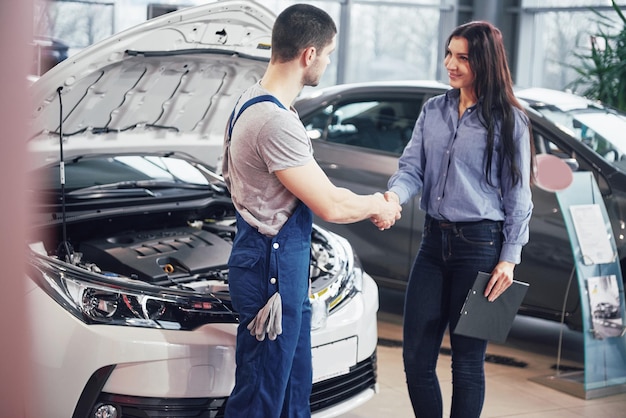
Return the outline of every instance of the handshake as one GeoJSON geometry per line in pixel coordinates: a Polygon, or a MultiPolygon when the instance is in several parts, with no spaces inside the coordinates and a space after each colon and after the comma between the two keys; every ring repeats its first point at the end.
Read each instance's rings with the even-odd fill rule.
{"type": "Polygon", "coordinates": [[[396,193],[387,191],[384,195],[380,193],[376,193],[373,195],[376,200],[377,204],[376,214],[370,217],[370,219],[381,231],[390,228],[395,224],[395,222],[401,218],[401,214],[402,208],[399,202],[399,198],[396,193]]]}

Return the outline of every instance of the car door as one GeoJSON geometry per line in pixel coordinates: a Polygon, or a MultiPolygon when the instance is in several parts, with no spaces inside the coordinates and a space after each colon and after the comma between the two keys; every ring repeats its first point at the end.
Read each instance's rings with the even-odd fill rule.
{"type": "MultiPolygon", "coordinates": [[[[534,315],[541,316],[554,320],[560,320],[562,310],[568,313],[572,313],[578,309],[579,301],[577,289],[576,274],[571,247],[560,206],[555,193],[535,186],[532,190],[533,202],[533,212],[529,227],[530,232],[529,241],[523,250],[521,263],[515,269],[515,278],[531,283],[525,298],[521,310],[526,310],[534,315]]],[[[551,141],[550,132],[539,130],[535,127],[533,134],[537,154],[549,153],[563,159],[571,159],[570,154],[551,141]]]]}
{"type": "MultiPolygon", "coordinates": [[[[344,93],[339,100],[303,117],[303,121],[312,140],[316,160],[335,185],[347,188],[359,194],[368,194],[386,191],[389,177],[397,170],[397,161],[410,137],[426,94],[402,94],[385,96],[380,93],[350,97],[344,93]]],[[[329,224],[316,218],[316,222],[346,237],[354,247],[368,273],[377,279],[379,283],[394,287],[404,288],[414,256],[419,245],[424,217],[417,197],[404,205],[401,219],[390,230],[380,231],[369,221],[343,225],[329,224]]]]}

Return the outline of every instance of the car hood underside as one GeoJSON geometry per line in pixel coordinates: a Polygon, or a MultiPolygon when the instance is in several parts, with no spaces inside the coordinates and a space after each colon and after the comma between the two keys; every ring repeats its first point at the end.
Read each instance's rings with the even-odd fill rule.
{"type": "MultiPolygon", "coordinates": [[[[269,59],[272,19],[272,14],[257,4],[240,1],[225,1],[182,10],[154,19],[148,24],[122,32],[61,62],[32,85],[33,111],[29,144],[36,167],[59,159],[59,135],[64,138],[64,152],[66,157],[93,152],[106,148],[107,152],[175,149],[196,154],[206,145],[220,146],[229,114],[241,91],[261,77],[269,59]]],[[[216,157],[210,156],[207,161],[210,165],[216,157]]]]}

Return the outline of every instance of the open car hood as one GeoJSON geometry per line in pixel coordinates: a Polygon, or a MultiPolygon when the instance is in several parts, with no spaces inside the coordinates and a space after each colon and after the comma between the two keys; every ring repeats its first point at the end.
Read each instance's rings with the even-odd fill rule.
{"type": "Polygon", "coordinates": [[[233,105],[244,88],[260,79],[269,60],[271,31],[275,17],[272,12],[260,5],[249,1],[218,1],[195,7],[187,8],[152,19],[91,46],[57,65],[31,85],[33,111],[29,145],[35,167],[61,159],[59,136],[63,136],[63,157],[97,153],[177,150],[193,154],[214,167],[221,152],[224,130],[233,105]]]}
{"type": "MultiPolygon", "coordinates": [[[[234,208],[221,177],[199,160],[217,160],[221,152],[224,131],[231,111],[242,90],[261,77],[266,66],[273,15],[251,2],[222,1],[170,14],[138,26],[91,47],[49,71],[31,86],[34,99],[30,147],[37,164],[29,174],[30,195],[34,197],[28,274],[34,283],[76,319],[88,325],[110,325],[191,331],[210,324],[235,324],[238,319],[228,292],[228,261],[237,229],[234,208]]],[[[310,292],[318,313],[313,328],[322,327],[328,316],[338,311],[363,289],[363,272],[348,240],[314,225],[311,235],[310,292]]]]}

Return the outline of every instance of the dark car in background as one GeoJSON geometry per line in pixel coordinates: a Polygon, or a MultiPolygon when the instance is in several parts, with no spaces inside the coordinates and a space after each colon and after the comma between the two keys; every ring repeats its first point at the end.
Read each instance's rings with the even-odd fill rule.
{"type": "MultiPolygon", "coordinates": [[[[335,184],[346,187],[358,193],[382,192],[386,190],[388,178],[397,170],[397,160],[409,139],[423,103],[432,96],[444,93],[449,87],[444,84],[428,81],[399,81],[395,82],[373,82],[333,86],[299,98],[295,105],[312,141],[316,159],[335,184]]],[[[522,262],[516,269],[516,278],[531,284],[519,313],[560,322],[563,312],[565,324],[575,329],[582,329],[579,293],[575,278],[576,271],[567,231],[555,193],[533,187],[534,210],[530,225],[530,241],[524,248],[522,262]]],[[[523,101],[532,123],[537,154],[552,154],[566,161],[573,170],[592,172],[602,193],[614,233],[622,270],[625,266],[626,244],[624,225],[626,220],[626,163],[617,152],[618,159],[606,153],[600,154],[589,143],[576,136],[533,108],[537,103],[531,104],[523,101]]],[[[402,217],[391,230],[380,233],[370,222],[342,225],[328,224],[317,218],[317,223],[343,235],[353,244],[366,269],[380,285],[404,290],[412,262],[420,244],[424,218],[418,196],[404,205],[402,217]]],[[[624,141],[626,129],[626,119],[615,119],[612,111],[604,110],[597,118],[622,127],[617,137],[624,141]]],[[[569,95],[570,101],[579,101],[579,96],[569,95]]],[[[551,95],[546,95],[541,103],[545,103],[551,95]]]]}

